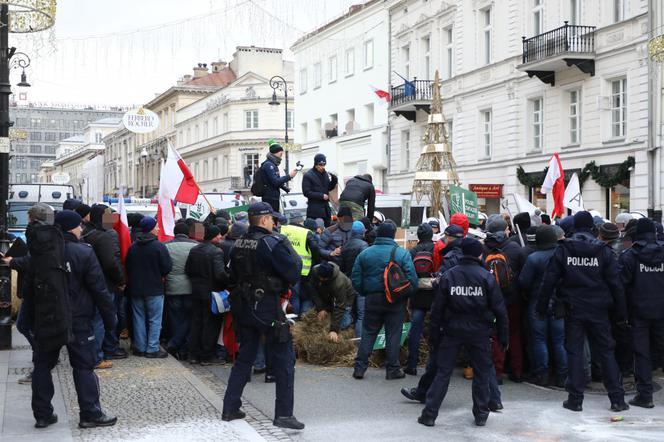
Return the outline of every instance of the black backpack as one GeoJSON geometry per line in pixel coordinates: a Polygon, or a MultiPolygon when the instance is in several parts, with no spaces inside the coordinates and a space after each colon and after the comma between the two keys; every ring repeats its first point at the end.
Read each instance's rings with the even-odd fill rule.
{"type": "Polygon", "coordinates": [[[30,253],[30,270],[31,274],[28,291],[34,320],[33,328],[36,344],[40,351],[53,351],[70,342],[72,323],[69,293],[69,269],[65,259],[63,234],[58,227],[51,225],[32,226],[28,246],[30,253]]]}
{"type": "Polygon", "coordinates": [[[263,197],[264,193],[266,185],[265,186],[264,177],[261,168],[258,168],[254,173],[252,183],[250,190],[254,196],[263,197]]]}

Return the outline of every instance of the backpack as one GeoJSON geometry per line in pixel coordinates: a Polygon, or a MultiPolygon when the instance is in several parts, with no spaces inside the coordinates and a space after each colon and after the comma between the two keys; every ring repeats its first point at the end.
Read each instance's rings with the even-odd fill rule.
{"type": "Polygon", "coordinates": [[[396,303],[406,298],[410,292],[412,287],[410,280],[406,277],[405,273],[399,264],[395,260],[395,255],[397,248],[396,246],[391,250],[390,260],[384,271],[384,285],[386,297],[389,303],[396,303]]]}
{"type": "Polygon", "coordinates": [[[265,186],[264,177],[261,168],[258,168],[254,173],[252,183],[250,190],[254,196],[263,197],[264,193],[266,185],[265,186]]]}
{"type": "Polygon", "coordinates": [[[509,265],[508,257],[499,249],[495,251],[490,253],[486,256],[485,263],[487,270],[489,270],[494,277],[498,285],[504,293],[508,292],[512,289],[514,281],[514,275],[509,265]]]}
{"type": "Polygon", "coordinates": [[[417,251],[413,259],[413,263],[418,277],[418,288],[422,290],[432,290],[432,276],[435,271],[435,266],[433,260],[433,252],[421,251],[417,251]]]}
{"type": "Polygon", "coordinates": [[[29,294],[32,298],[30,304],[34,313],[33,331],[38,348],[42,351],[53,351],[70,342],[72,323],[69,293],[69,272],[64,253],[64,239],[61,231],[58,227],[51,225],[40,225],[32,227],[29,241],[31,278],[29,284],[29,294]]]}

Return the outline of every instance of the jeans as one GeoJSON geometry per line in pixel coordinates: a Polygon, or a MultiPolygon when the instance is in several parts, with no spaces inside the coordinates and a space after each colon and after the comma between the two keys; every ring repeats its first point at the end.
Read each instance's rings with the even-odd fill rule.
{"type": "Polygon", "coordinates": [[[23,335],[27,340],[32,348],[34,349],[34,335],[30,327],[32,321],[29,315],[29,306],[27,300],[24,298],[17,314],[16,325],[17,331],[23,335]]]}
{"type": "Polygon", "coordinates": [[[133,336],[133,342],[135,350],[141,352],[153,353],[159,351],[159,341],[164,302],[164,295],[142,297],[132,296],[132,302],[133,324],[134,325],[133,336]]]}
{"type": "Polygon", "coordinates": [[[411,326],[408,338],[408,350],[407,369],[416,369],[419,358],[419,346],[424,327],[424,319],[427,311],[423,309],[414,308],[411,313],[411,326]]]}
{"type": "Polygon", "coordinates": [[[352,307],[348,306],[350,307],[346,307],[345,311],[340,323],[340,330],[342,330],[348,328],[352,323],[352,307]]]}
{"type": "Polygon", "coordinates": [[[104,359],[108,359],[109,357],[117,352],[119,344],[119,335],[121,330],[119,317],[118,313],[122,307],[122,303],[123,297],[118,293],[112,293],[115,312],[118,319],[116,329],[112,331],[106,331],[101,315],[98,309],[96,309],[95,316],[93,320],[93,328],[95,337],[97,354],[97,363],[101,362],[104,359]]]}
{"type": "Polygon", "coordinates": [[[529,306],[529,316],[531,327],[533,342],[533,356],[534,362],[533,373],[538,376],[547,374],[549,366],[549,359],[548,343],[550,338],[557,376],[566,376],[567,372],[567,356],[564,345],[565,338],[564,319],[555,319],[554,315],[550,315],[544,320],[539,319],[535,311],[536,303],[532,301],[529,306]]]}
{"type": "Polygon", "coordinates": [[[192,301],[190,295],[174,295],[165,297],[165,303],[169,321],[170,338],[168,342],[167,347],[176,351],[176,352],[186,354],[187,352],[186,343],[190,328],[192,301]]]}
{"type": "Polygon", "coordinates": [[[357,355],[355,361],[355,369],[365,371],[368,367],[368,359],[372,352],[378,334],[383,325],[385,328],[386,371],[389,373],[399,371],[400,367],[399,357],[400,341],[406,306],[404,302],[395,304],[390,304],[383,293],[374,293],[366,296],[366,307],[361,339],[357,355]]]}
{"type": "Polygon", "coordinates": [[[362,330],[365,311],[366,297],[358,294],[355,298],[356,302],[356,314],[355,333],[355,337],[362,337],[362,330]]]}

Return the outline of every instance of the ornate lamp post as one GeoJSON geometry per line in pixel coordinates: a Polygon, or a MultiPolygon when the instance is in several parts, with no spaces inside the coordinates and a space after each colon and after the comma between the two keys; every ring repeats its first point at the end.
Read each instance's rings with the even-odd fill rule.
{"type": "Polygon", "coordinates": [[[269,103],[269,105],[277,106],[281,104],[278,100],[276,92],[278,89],[284,91],[284,103],[285,115],[284,119],[285,129],[284,143],[285,157],[285,169],[287,174],[290,170],[289,165],[289,149],[288,145],[289,141],[288,136],[288,87],[285,79],[279,75],[275,75],[269,80],[269,84],[273,91],[272,99],[269,103]]]}

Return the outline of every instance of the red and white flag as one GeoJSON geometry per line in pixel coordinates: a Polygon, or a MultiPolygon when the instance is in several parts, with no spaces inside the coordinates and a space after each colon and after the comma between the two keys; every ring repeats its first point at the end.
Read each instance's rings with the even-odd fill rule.
{"type": "Polygon", "coordinates": [[[370,86],[374,93],[381,101],[381,103],[385,103],[389,105],[390,101],[390,93],[384,90],[379,89],[375,87],[371,84],[370,86]]]}
{"type": "Polygon", "coordinates": [[[561,218],[564,214],[564,196],[565,192],[564,177],[564,173],[558,153],[555,153],[549,160],[547,173],[541,188],[541,192],[547,194],[552,193],[554,204],[554,208],[551,215],[554,217],[561,218]]]}
{"type": "Polygon", "coordinates": [[[118,233],[122,264],[124,264],[128,250],[131,245],[131,238],[128,224],[126,208],[124,204],[124,197],[122,189],[119,194],[118,205],[119,218],[113,223],[113,229],[118,233]]]}
{"type": "Polygon", "coordinates": [[[173,230],[175,223],[175,211],[174,202],[176,201],[188,204],[192,204],[196,202],[199,193],[199,189],[193,176],[182,158],[169,141],[167,159],[161,169],[160,184],[158,195],[158,206],[157,219],[159,227],[159,240],[164,241],[171,240],[174,236],[173,230]]]}

